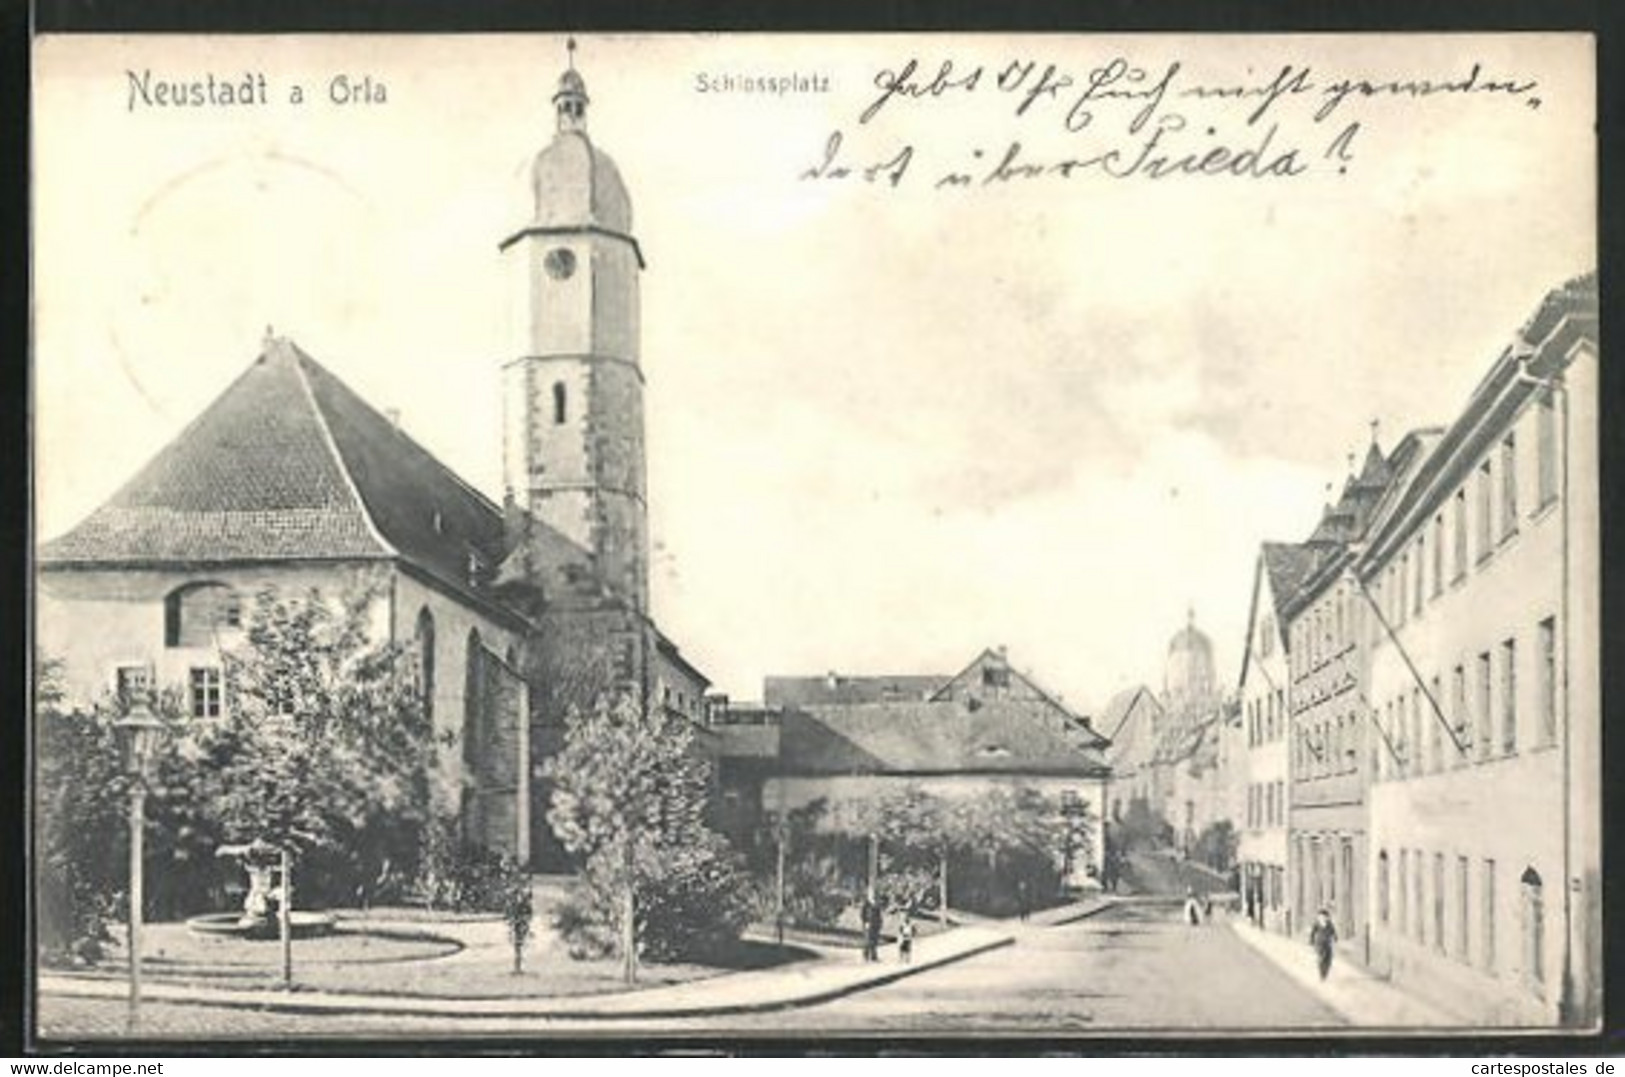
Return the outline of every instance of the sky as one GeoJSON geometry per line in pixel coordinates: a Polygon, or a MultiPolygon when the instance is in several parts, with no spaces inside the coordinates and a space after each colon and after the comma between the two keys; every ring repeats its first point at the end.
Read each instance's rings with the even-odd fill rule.
{"type": "MultiPolygon", "coordinates": [[[[581,36],[575,61],[589,88],[589,135],[620,166],[645,258],[641,320],[656,619],[723,692],[753,700],[765,674],[954,672],[992,645],[1087,714],[1134,681],[1160,686],[1168,640],[1191,613],[1214,641],[1221,684],[1235,681],[1259,542],[1304,538],[1353,455],[1418,425],[1447,423],[1546,290],[1595,266],[1594,47],[1585,36],[581,36]],[[1152,176],[1128,167],[1154,134],[1157,157],[1234,164],[1242,174],[1152,176]],[[1015,141],[1018,163],[1097,162],[1034,176],[982,182],[1015,141]],[[810,178],[837,131],[848,178],[810,178]],[[1419,94],[1418,79],[1467,89],[1419,94]]],[[[291,339],[493,499],[502,497],[499,366],[518,352],[500,241],[527,222],[529,162],[553,135],[551,96],[567,55],[562,36],[41,37],[35,51],[34,463],[37,535],[59,535],[107,499],[254,360],[267,327],[291,339]],[[264,105],[149,106],[135,86],[200,81],[265,80],[264,105]]]]}

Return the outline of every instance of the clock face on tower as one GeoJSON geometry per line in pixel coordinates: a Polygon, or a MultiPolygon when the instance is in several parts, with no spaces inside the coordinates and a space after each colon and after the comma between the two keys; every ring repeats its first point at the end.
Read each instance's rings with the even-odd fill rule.
{"type": "Polygon", "coordinates": [[[555,248],[548,251],[544,259],[544,267],[549,276],[555,279],[567,279],[575,272],[576,260],[574,253],[570,250],[565,248],[555,248]]]}

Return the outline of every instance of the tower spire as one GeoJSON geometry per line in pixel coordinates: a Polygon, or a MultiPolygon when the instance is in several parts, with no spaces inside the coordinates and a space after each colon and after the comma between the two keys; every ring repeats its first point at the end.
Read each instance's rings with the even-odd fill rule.
{"type": "Polygon", "coordinates": [[[574,66],[576,42],[573,36],[567,39],[567,70],[559,77],[558,88],[552,99],[557,113],[558,132],[580,131],[584,132],[586,127],[585,114],[589,100],[583,79],[574,66]]]}

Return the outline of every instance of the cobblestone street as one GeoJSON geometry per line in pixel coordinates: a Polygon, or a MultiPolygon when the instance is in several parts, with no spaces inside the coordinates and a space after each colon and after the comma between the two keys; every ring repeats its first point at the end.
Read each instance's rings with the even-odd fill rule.
{"type": "MultiPolygon", "coordinates": [[[[892,1032],[959,1034],[999,1032],[1060,1035],[1167,1029],[1172,1032],[1330,1028],[1344,1022],[1297,983],[1219,923],[1193,928],[1179,922],[1174,904],[1127,904],[1065,927],[1019,927],[1016,945],[820,1005],[774,1012],[662,1021],[607,1020],[590,1022],[501,1019],[411,1018],[382,1015],[315,1016],[191,1006],[149,1005],[143,1009],[144,1030],[150,1037],[275,1039],[361,1035],[419,1037],[589,1035],[628,1037],[642,1033],[704,1036],[892,1032]]],[[[41,1034],[68,1039],[122,1036],[126,1009],[117,1002],[46,998],[41,1007],[41,1034]]]]}

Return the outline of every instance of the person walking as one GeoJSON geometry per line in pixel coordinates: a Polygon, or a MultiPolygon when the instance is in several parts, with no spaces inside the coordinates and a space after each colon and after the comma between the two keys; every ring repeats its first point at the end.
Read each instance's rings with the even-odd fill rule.
{"type": "Polygon", "coordinates": [[[1187,896],[1184,907],[1184,913],[1186,921],[1190,926],[1199,926],[1202,918],[1201,908],[1193,888],[1187,887],[1187,896]]]}
{"type": "Polygon", "coordinates": [[[861,917],[864,936],[864,961],[869,962],[879,961],[878,952],[882,923],[882,912],[878,901],[871,895],[865,897],[861,910],[861,917]]]}
{"type": "Polygon", "coordinates": [[[1310,934],[1310,942],[1316,953],[1320,978],[1323,982],[1328,976],[1332,964],[1337,935],[1336,929],[1326,908],[1320,908],[1310,934]]]}
{"type": "Polygon", "coordinates": [[[913,940],[915,933],[915,927],[912,916],[911,911],[904,909],[898,928],[898,939],[899,959],[902,964],[911,964],[913,940]]]}

